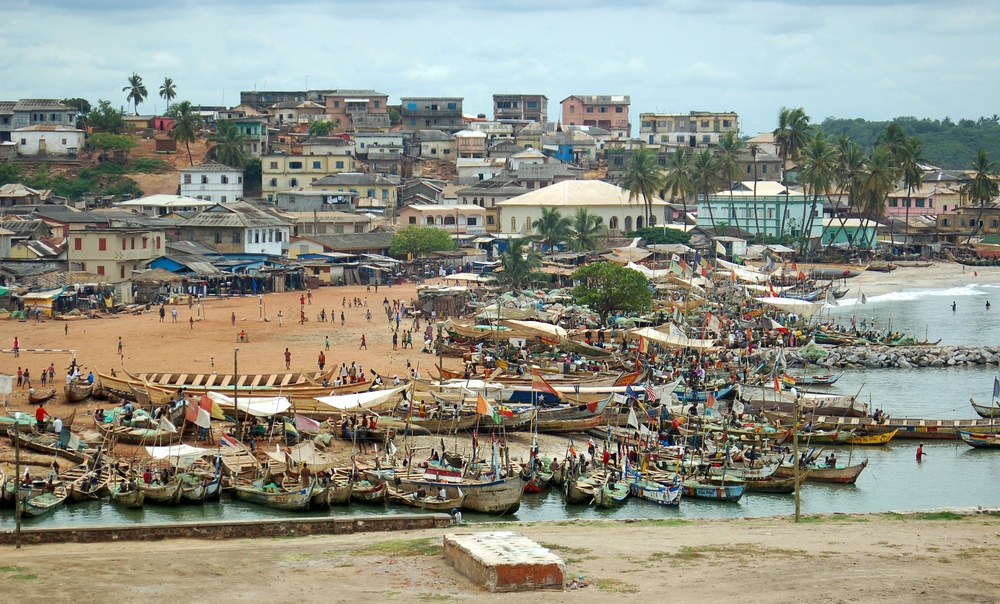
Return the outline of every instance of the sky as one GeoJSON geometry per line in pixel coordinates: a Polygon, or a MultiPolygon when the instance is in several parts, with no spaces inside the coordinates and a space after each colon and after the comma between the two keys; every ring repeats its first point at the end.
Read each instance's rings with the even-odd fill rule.
{"type": "Polygon", "coordinates": [[[391,104],[403,96],[462,96],[466,115],[492,114],[491,95],[503,92],[548,95],[550,119],[559,119],[559,101],[572,94],[630,94],[633,135],[638,134],[640,112],[737,111],[743,135],[773,130],[781,107],[803,107],[814,123],[830,116],[880,120],[905,115],[956,120],[1000,113],[1000,55],[995,52],[1000,22],[1000,4],[991,0],[691,0],[686,2],[667,0],[339,0],[327,2],[292,0],[175,0],[167,4],[138,0],[4,0],[0,7],[0,99],[81,97],[126,106],[124,87],[133,71],[142,77],[152,97],[138,107],[143,114],[163,111],[165,102],[156,95],[165,76],[174,79],[179,99],[207,105],[237,105],[240,90],[372,89],[389,94],[391,104]]]}

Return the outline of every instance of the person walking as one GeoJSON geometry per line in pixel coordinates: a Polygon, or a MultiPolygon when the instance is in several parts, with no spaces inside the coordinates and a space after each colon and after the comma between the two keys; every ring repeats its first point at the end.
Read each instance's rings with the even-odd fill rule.
{"type": "Polygon", "coordinates": [[[16,385],[19,389],[23,385],[24,373],[22,368],[18,366],[17,375],[16,385]]]}
{"type": "Polygon", "coordinates": [[[286,369],[290,369],[291,355],[291,354],[288,348],[286,347],[284,354],[286,369]]]}
{"type": "Polygon", "coordinates": [[[161,304],[160,308],[159,309],[159,322],[164,322],[165,314],[165,307],[161,304]]]}
{"type": "Polygon", "coordinates": [[[13,350],[15,358],[19,357],[19,339],[16,335],[14,338],[13,346],[13,350]]]}
{"type": "Polygon", "coordinates": [[[117,352],[118,350],[118,355],[121,356],[123,355],[123,344],[122,337],[118,337],[118,347],[117,352]]]}
{"type": "Polygon", "coordinates": [[[281,310],[279,310],[277,314],[277,318],[279,326],[280,328],[282,324],[283,315],[281,310]]]}
{"type": "Polygon", "coordinates": [[[345,316],[343,311],[341,311],[340,315],[340,319],[341,325],[343,328],[345,324],[345,316]]]}
{"type": "Polygon", "coordinates": [[[172,322],[177,324],[177,320],[178,314],[176,307],[174,310],[173,308],[171,312],[172,314],[172,322]]]}
{"type": "Polygon", "coordinates": [[[325,350],[329,351],[330,349],[330,345],[329,338],[327,335],[325,338],[325,350]]]}
{"type": "Polygon", "coordinates": [[[322,372],[324,368],[326,363],[326,359],[325,355],[323,351],[322,350],[319,354],[318,359],[318,363],[319,371],[322,372]]]}
{"type": "Polygon", "coordinates": [[[194,319],[192,315],[190,318],[189,316],[189,321],[190,329],[192,329],[193,331],[194,319]]]}
{"type": "Polygon", "coordinates": [[[394,351],[397,350],[398,340],[398,332],[393,332],[392,339],[392,348],[394,351]]]}
{"type": "Polygon", "coordinates": [[[358,350],[363,349],[367,349],[366,337],[363,333],[361,337],[361,342],[358,350]]]}
{"type": "Polygon", "coordinates": [[[231,325],[235,326],[236,322],[236,317],[235,312],[232,312],[231,315],[231,325]]]}

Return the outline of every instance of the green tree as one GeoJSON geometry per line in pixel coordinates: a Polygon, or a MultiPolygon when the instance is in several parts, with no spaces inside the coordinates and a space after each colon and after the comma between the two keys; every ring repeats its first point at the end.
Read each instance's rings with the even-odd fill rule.
{"type": "Polygon", "coordinates": [[[312,122],[309,127],[308,132],[310,137],[325,137],[335,133],[339,127],[339,121],[318,120],[312,122]]]}
{"type": "Polygon", "coordinates": [[[89,101],[85,99],[77,97],[72,98],[67,98],[62,100],[62,103],[67,106],[75,108],[79,113],[84,114],[89,113],[92,107],[89,101]]]}
{"type": "Polygon", "coordinates": [[[22,170],[12,163],[8,162],[0,162],[0,185],[2,185],[20,182],[23,176],[22,170]]]}
{"type": "Polygon", "coordinates": [[[862,147],[843,134],[838,136],[834,145],[837,156],[835,177],[838,195],[837,214],[840,224],[837,231],[827,240],[832,243],[846,230],[846,222],[849,215],[860,212],[860,179],[866,159],[862,147]],[[839,209],[844,205],[844,211],[839,209]],[[846,197],[846,207],[844,202],[846,197]]]}
{"type": "Polygon", "coordinates": [[[120,110],[112,107],[109,101],[102,99],[98,101],[98,106],[89,112],[86,120],[88,125],[98,131],[114,134],[121,134],[125,129],[124,113],[120,110]]]}
{"type": "Polygon", "coordinates": [[[499,284],[506,287],[511,291],[519,291],[534,284],[542,282],[546,276],[538,270],[542,265],[542,258],[540,254],[528,246],[528,238],[509,239],[507,248],[500,257],[501,269],[496,275],[499,284]]]}
{"type": "Polygon", "coordinates": [[[616,311],[631,312],[646,312],[651,308],[652,296],[647,279],[642,273],[611,262],[600,262],[587,265],[574,271],[571,277],[576,284],[571,293],[576,303],[586,305],[593,311],[599,314],[604,322],[609,314],[616,311]]]}
{"type": "MultiPolygon", "coordinates": [[[[812,202],[810,214],[806,216],[806,205],[803,204],[802,230],[799,250],[801,254],[810,240],[813,225],[817,212],[817,204],[821,195],[828,199],[836,184],[837,153],[835,148],[829,144],[824,133],[820,130],[811,137],[802,151],[801,179],[807,196],[812,194],[812,202]]],[[[822,207],[819,207],[819,215],[822,216],[822,207]]]]}
{"type": "Polygon", "coordinates": [[[390,254],[399,257],[417,257],[435,251],[451,251],[454,247],[454,242],[447,230],[430,226],[408,225],[393,235],[390,244],[390,254]]]}
{"type": "Polygon", "coordinates": [[[128,85],[121,90],[128,93],[126,100],[133,103],[135,108],[135,114],[138,115],[138,105],[148,97],[148,91],[143,82],[141,77],[134,72],[128,79],[128,85]]]}
{"type": "Polygon", "coordinates": [[[687,225],[687,199],[695,190],[691,175],[691,151],[686,147],[677,147],[668,157],[668,170],[663,182],[662,195],[669,195],[671,203],[680,198],[682,202],[684,220],[683,224],[687,225]]]}
{"type": "Polygon", "coordinates": [[[250,191],[259,192],[262,188],[262,162],[260,158],[255,157],[248,160],[244,167],[244,182],[245,192],[250,191]]]}
{"type": "Polygon", "coordinates": [[[751,157],[753,169],[753,198],[752,205],[754,217],[757,236],[759,237],[763,234],[761,230],[759,214],[757,204],[757,184],[758,180],[757,161],[757,157],[760,152],[760,146],[756,143],[751,143],[747,145],[747,149],[751,157]]]}
{"type": "Polygon", "coordinates": [[[741,229],[735,206],[733,194],[733,186],[740,172],[740,161],[746,148],[746,143],[737,137],[735,132],[730,131],[723,134],[720,140],[717,158],[718,165],[724,181],[728,183],[730,203],[730,211],[737,229],[741,229]]]}
{"type": "Polygon", "coordinates": [[[236,168],[244,168],[249,158],[247,153],[245,136],[240,132],[238,126],[230,120],[220,120],[216,126],[216,130],[209,139],[212,144],[207,153],[208,158],[236,168]]]}
{"type": "Polygon", "coordinates": [[[859,179],[862,206],[864,217],[862,224],[862,231],[861,244],[867,248],[873,242],[868,238],[867,230],[870,222],[884,216],[887,196],[894,190],[897,172],[895,159],[887,146],[881,145],[875,147],[869,155],[859,179]]]}
{"type": "Polygon", "coordinates": [[[164,80],[159,89],[159,96],[166,101],[166,105],[165,109],[169,108],[172,100],[177,97],[175,84],[171,78],[165,76],[164,80]]]}
{"type": "Polygon", "coordinates": [[[695,155],[691,167],[691,178],[692,184],[696,191],[700,192],[709,212],[709,218],[713,229],[718,235],[718,230],[709,196],[719,188],[719,165],[713,153],[708,149],[704,149],[695,155]]]}
{"type": "Polygon", "coordinates": [[[633,150],[627,161],[626,169],[620,185],[629,192],[629,202],[631,203],[641,198],[644,204],[645,223],[648,227],[653,214],[652,201],[659,191],[664,188],[664,174],[658,163],[657,154],[653,149],[642,148],[633,150]]]}
{"type": "Polygon", "coordinates": [[[569,218],[562,216],[556,208],[541,207],[541,217],[533,224],[535,233],[531,238],[535,241],[540,243],[543,250],[547,249],[550,253],[556,251],[556,246],[567,242],[572,235],[572,222],[569,218]]]}
{"type": "Polygon", "coordinates": [[[909,237],[909,214],[912,203],[911,199],[913,191],[921,188],[924,171],[923,166],[924,160],[922,156],[923,150],[923,142],[920,138],[907,136],[904,141],[896,156],[896,161],[902,176],[903,184],[907,195],[905,203],[905,224],[904,239],[909,237]]]}
{"type": "Polygon", "coordinates": [[[92,135],[88,138],[88,143],[91,147],[104,151],[119,150],[124,152],[126,159],[133,148],[139,147],[139,144],[132,136],[120,134],[114,134],[103,132],[99,132],[92,135]]]}
{"type": "Polygon", "coordinates": [[[778,146],[778,151],[782,161],[782,175],[783,183],[786,187],[785,206],[781,214],[778,236],[784,235],[785,219],[788,214],[789,197],[787,171],[787,164],[798,160],[799,154],[809,138],[809,117],[802,108],[793,108],[782,107],[779,113],[778,125],[773,132],[775,142],[778,146]]]}
{"type": "Polygon", "coordinates": [[[665,244],[688,244],[691,240],[691,234],[687,232],[677,229],[661,227],[649,227],[640,229],[628,233],[628,237],[640,237],[646,241],[648,245],[665,244]]]}
{"type": "Polygon", "coordinates": [[[979,208],[976,224],[970,234],[969,240],[978,233],[981,227],[983,210],[990,203],[1000,194],[998,190],[998,175],[996,163],[990,160],[988,152],[984,149],[980,149],[973,159],[971,167],[972,176],[963,186],[963,192],[973,204],[978,204],[979,208]]]}
{"type": "Polygon", "coordinates": [[[174,118],[174,126],[170,133],[171,137],[178,142],[184,143],[188,153],[190,166],[193,166],[193,157],[190,148],[190,143],[197,141],[199,131],[202,126],[202,121],[200,117],[194,110],[190,102],[185,100],[173,105],[177,112],[174,118]]]}
{"type": "Polygon", "coordinates": [[[392,107],[386,108],[390,120],[390,124],[394,126],[401,124],[401,115],[399,111],[392,107]]]}
{"type": "Polygon", "coordinates": [[[572,236],[568,247],[572,250],[578,252],[587,252],[597,250],[605,238],[607,230],[601,217],[590,213],[586,208],[580,207],[572,217],[572,236]]]}

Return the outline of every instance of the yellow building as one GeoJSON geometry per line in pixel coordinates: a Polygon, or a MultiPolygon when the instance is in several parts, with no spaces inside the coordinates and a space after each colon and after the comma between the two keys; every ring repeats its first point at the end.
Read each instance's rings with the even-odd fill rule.
{"type": "Polygon", "coordinates": [[[315,181],[332,174],[355,171],[355,160],[350,154],[350,147],[345,147],[338,153],[307,155],[273,155],[262,158],[262,194],[270,201],[274,201],[277,192],[302,187],[308,187],[315,181]]]}
{"type": "Polygon", "coordinates": [[[67,249],[67,260],[71,271],[83,271],[106,276],[109,283],[121,282],[132,276],[132,271],[146,268],[148,263],[164,253],[166,240],[164,231],[160,229],[137,228],[129,227],[121,228],[106,227],[75,230],[70,233],[67,249]]]}

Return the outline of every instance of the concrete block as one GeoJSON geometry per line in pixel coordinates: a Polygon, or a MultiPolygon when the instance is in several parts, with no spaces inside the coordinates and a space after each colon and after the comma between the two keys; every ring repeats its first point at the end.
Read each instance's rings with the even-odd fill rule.
{"type": "Polygon", "coordinates": [[[517,533],[506,531],[448,534],[444,536],[444,558],[460,572],[475,583],[492,592],[528,591],[538,589],[564,589],[565,562],[543,546],[517,533]]]}

